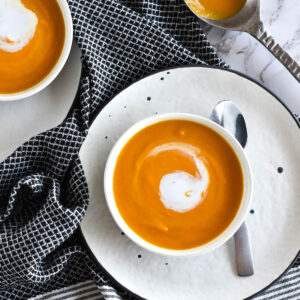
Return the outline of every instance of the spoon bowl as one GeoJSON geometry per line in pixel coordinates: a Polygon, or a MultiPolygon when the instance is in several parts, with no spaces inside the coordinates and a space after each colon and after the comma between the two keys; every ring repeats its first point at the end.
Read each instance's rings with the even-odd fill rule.
{"type": "Polygon", "coordinates": [[[218,20],[211,19],[205,18],[200,15],[196,14],[191,8],[190,4],[196,0],[185,0],[186,3],[195,15],[210,25],[225,29],[237,31],[241,31],[248,32],[251,28],[256,26],[260,21],[260,0],[248,0],[245,4],[243,8],[236,14],[228,19],[218,20]]]}

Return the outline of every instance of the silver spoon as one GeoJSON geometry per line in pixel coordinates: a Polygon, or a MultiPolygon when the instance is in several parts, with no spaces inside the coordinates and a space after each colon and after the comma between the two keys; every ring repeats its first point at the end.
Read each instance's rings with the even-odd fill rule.
{"type": "MultiPolygon", "coordinates": [[[[295,78],[300,83],[300,67],[292,57],[290,57],[288,53],[283,50],[281,46],[275,42],[274,38],[270,35],[264,27],[264,25],[260,17],[260,0],[247,0],[242,10],[232,17],[227,19],[222,20],[218,20],[208,19],[196,14],[196,16],[203,20],[205,22],[209,24],[223,29],[227,29],[237,31],[247,32],[255,38],[260,42],[282,63],[295,78]]],[[[184,0],[187,5],[197,0],[184,0]]]]}
{"type": "MultiPolygon", "coordinates": [[[[239,109],[236,105],[229,101],[220,101],[215,107],[212,112],[210,119],[223,127],[233,135],[240,143],[245,148],[247,141],[247,130],[245,120],[239,109]]],[[[239,276],[249,276],[254,274],[253,261],[250,241],[246,222],[245,220],[234,236],[236,256],[236,260],[237,270],[239,276]]]]}

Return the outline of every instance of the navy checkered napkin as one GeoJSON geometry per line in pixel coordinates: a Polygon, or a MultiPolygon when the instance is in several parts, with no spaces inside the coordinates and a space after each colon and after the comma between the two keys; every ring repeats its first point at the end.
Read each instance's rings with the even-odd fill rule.
{"type": "MultiPolygon", "coordinates": [[[[30,298],[43,299],[129,299],[134,297],[113,282],[89,257],[77,230],[88,204],[88,189],[78,154],[80,148],[87,134],[92,119],[111,98],[126,85],[151,72],[167,67],[185,64],[206,64],[218,66],[226,66],[218,57],[206,38],[197,19],[188,10],[182,0],[68,0],[73,17],[75,37],[82,53],[83,74],[81,79],[79,95],[72,110],[64,122],[59,126],[33,138],[18,149],[0,165],[0,299],[26,299],[30,298]]],[[[274,299],[279,288],[279,297],[286,295],[294,299],[299,299],[299,268],[293,268],[289,277],[292,281],[285,280],[263,297],[274,299]],[[288,282],[298,282],[295,286],[288,282]]]]}

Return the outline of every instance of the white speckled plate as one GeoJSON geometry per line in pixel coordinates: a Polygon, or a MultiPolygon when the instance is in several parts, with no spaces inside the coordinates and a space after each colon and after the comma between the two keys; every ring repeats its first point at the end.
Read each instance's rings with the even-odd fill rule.
{"type": "Polygon", "coordinates": [[[230,300],[246,298],[260,291],[281,275],[295,258],[300,248],[300,183],[300,132],[298,124],[291,114],[277,98],[258,84],[239,74],[214,68],[200,67],[182,67],[154,74],[131,85],[119,94],[100,112],[90,129],[89,134],[81,149],[80,154],[90,191],[90,204],[81,226],[84,237],[94,256],[109,274],[122,285],[139,296],[153,300],[198,299],[214,299],[230,300]],[[252,166],[254,175],[254,196],[252,209],[247,218],[252,243],[255,266],[255,276],[243,278],[237,276],[234,260],[234,252],[232,240],[212,253],[192,258],[173,258],[156,255],[140,248],[123,235],[113,220],[106,205],[103,190],[103,172],[107,157],[114,143],[123,132],[134,123],[146,117],[157,113],[174,112],[189,112],[208,117],[216,103],[224,99],[231,100],[239,106],[246,119],[249,137],[246,150],[252,166]],[[278,167],[283,168],[283,172],[278,172],[278,167]]]}

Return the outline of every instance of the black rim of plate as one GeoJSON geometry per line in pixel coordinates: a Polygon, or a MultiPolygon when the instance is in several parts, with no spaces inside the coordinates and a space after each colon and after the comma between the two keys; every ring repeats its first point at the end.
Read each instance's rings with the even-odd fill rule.
{"type": "MultiPolygon", "coordinates": [[[[116,97],[125,90],[136,83],[146,78],[154,75],[159,73],[166,72],[179,69],[190,68],[200,68],[213,69],[233,73],[250,81],[256,84],[270,94],[287,110],[298,126],[300,130],[300,122],[283,101],[268,88],[255,79],[247,75],[235,70],[220,67],[198,64],[200,65],[184,65],[172,67],[167,68],[156,71],[146,75],[135,81],[127,85],[123,88],[116,94],[115,94],[111,100],[103,106],[102,105],[94,116],[90,125],[90,127],[101,112],[103,108],[111,102],[116,97]]],[[[120,288],[138,299],[146,299],[131,291],[116,280],[102,265],[97,259],[92,251],[89,246],[80,227],[79,231],[82,238],[90,256],[93,260],[108,277],[115,286],[120,288]]],[[[249,300],[259,295],[265,291],[283,277],[288,270],[292,268],[300,254],[300,249],[295,257],[286,269],[273,281],[264,288],[249,297],[245,298],[245,300],[249,300]]],[[[77,102],[76,100],[73,102],[77,102]]],[[[72,106],[70,110],[71,112],[72,106]]]]}

